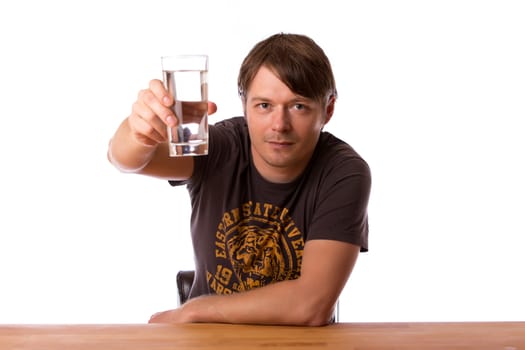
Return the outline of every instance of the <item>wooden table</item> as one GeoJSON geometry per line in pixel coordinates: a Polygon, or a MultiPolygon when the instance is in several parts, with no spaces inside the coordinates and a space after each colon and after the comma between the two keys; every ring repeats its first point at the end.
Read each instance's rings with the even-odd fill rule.
{"type": "Polygon", "coordinates": [[[341,323],[323,327],[296,327],[207,324],[164,325],[157,324],[125,325],[0,325],[0,350],[20,349],[25,350],[76,350],[91,349],[102,350],[121,349],[125,350],[222,349],[273,349],[277,350],[322,349],[368,350],[403,349],[489,350],[525,350],[525,322],[480,322],[470,323],[341,323]]]}

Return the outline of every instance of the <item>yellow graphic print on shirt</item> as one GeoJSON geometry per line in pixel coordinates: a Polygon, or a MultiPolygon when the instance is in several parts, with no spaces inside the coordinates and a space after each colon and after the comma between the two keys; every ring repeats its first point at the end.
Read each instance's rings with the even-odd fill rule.
{"type": "Polygon", "coordinates": [[[224,214],[215,234],[215,255],[218,262],[216,271],[207,271],[207,278],[210,288],[218,294],[229,294],[236,291],[241,291],[263,286],[273,282],[288,279],[295,279],[299,277],[304,245],[303,236],[288,213],[288,209],[275,206],[271,204],[250,201],[235,209],[224,214]]]}

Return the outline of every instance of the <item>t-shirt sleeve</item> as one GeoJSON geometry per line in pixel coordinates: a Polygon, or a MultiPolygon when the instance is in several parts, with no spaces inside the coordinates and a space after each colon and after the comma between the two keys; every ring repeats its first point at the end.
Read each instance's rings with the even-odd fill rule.
{"type": "Polygon", "coordinates": [[[368,205],[371,187],[371,173],[368,164],[362,159],[358,157],[351,157],[334,163],[334,167],[323,177],[323,181],[320,185],[317,204],[314,211],[314,216],[308,231],[307,240],[318,239],[327,239],[347,242],[360,246],[362,252],[368,251],[368,205]]]}

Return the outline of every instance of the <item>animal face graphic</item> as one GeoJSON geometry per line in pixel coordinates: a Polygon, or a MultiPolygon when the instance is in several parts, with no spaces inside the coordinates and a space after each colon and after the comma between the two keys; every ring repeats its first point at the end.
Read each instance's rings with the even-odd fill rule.
{"type": "Polygon", "coordinates": [[[236,233],[230,236],[227,242],[229,255],[231,261],[235,271],[238,275],[244,277],[240,280],[245,280],[249,287],[261,286],[273,280],[281,280],[285,269],[284,259],[279,242],[281,237],[278,232],[271,228],[261,228],[251,225],[248,226],[239,226],[236,233]]]}

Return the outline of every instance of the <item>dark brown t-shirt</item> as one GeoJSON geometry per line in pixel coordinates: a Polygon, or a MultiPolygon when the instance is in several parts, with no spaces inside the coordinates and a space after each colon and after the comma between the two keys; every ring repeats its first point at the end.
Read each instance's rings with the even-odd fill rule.
{"type": "Polygon", "coordinates": [[[304,173],[292,183],[282,184],[271,183],[262,178],[253,165],[250,149],[250,141],[244,117],[235,117],[209,126],[209,155],[195,158],[194,175],[186,182],[169,182],[173,185],[186,184],[190,195],[192,208],[191,227],[195,258],[196,275],[190,297],[206,294],[217,294],[232,293],[266,285],[276,281],[297,278],[300,274],[303,249],[306,241],[316,239],[326,239],[347,242],[360,246],[362,251],[368,251],[368,223],[367,208],[371,184],[370,170],[366,162],[347,144],[327,132],[322,133],[311,160],[304,173]]]}

